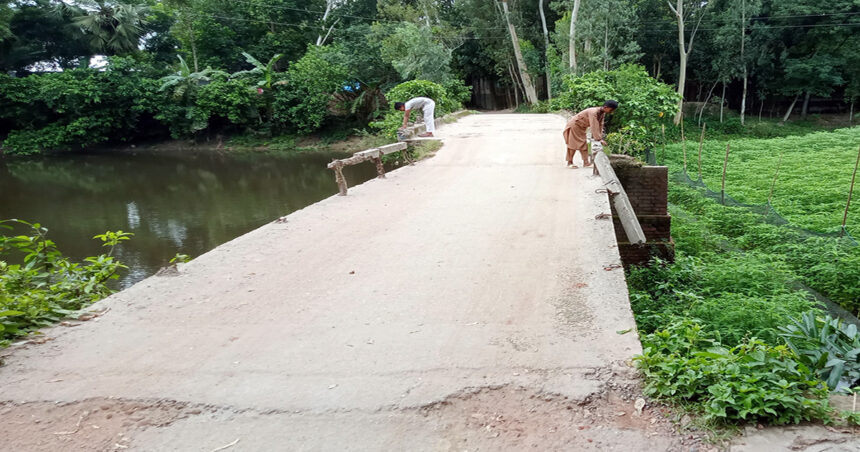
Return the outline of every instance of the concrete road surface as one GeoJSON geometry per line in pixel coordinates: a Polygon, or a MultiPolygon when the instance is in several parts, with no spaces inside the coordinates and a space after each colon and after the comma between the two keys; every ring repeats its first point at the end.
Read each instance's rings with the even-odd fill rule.
{"type": "Polygon", "coordinates": [[[673,441],[633,408],[623,391],[631,381],[627,361],[641,349],[635,331],[611,221],[594,217],[611,211],[599,178],[588,169],[566,169],[564,163],[563,118],[553,115],[488,115],[471,115],[438,131],[445,144],[436,156],[351,189],[347,197],[331,197],[225,244],[185,265],[177,275],[152,277],[95,305],[92,310],[110,309],[97,319],[46,330],[48,342],[11,348],[0,371],[0,436],[10,450],[270,451],[275,450],[665,450],[673,441]]]}

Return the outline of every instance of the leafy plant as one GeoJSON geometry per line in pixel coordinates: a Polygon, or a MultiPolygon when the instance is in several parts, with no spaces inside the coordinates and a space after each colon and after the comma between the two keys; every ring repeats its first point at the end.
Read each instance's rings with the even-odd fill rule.
{"type": "Polygon", "coordinates": [[[828,315],[822,316],[813,310],[805,313],[791,324],[780,328],[782,337],[790,348],[800,357],[804,364],[817,371],[820,378],[825,381],[831,390],[836,390],[842,381],[849,387],[860,380],[860,337],[857,326],[853,324],[846,324],[840,319],[834,319],[828,315]]]}
{"type": "Polygon", "coordinates": [[[133,234],[121,231],[109,232],[95,236],[108,250],[106,254],[86,258],[83,263],[73,263],[63,256],[54,242],[47,238],[48,229],[37,223],[30,223],[20,220],[0,220],[0,228],[11,231],[16,227],[26,228],[27,233],[12,235],[0,235],[0,269],[0,345],[6,344],[12,339],[62,319],[71,313],[112,293],[107,283],[118,278],[118,271],[128,268],[112,257],[115,247],[122,242],[129,240],[133,234]],[[8,255],[22,263],[9,263],[5,259],[8,255]]]}
{"type": "Polygon", "coordinates": [[[179,63],[178,71],[174,74],[163,77],[159,80],[162,84],[158,91],[164,91],[171,87],[173,96],[178,99],[184,99],[186,95],[193,94],[197,87],[211,81],[213,77],[219,76],[228,77],[227,72],[212,69],[208,67],[202,71],[192,72],[183,57],[178,55],[179,63]]]}
{"type": "Polygon", "coordinates": [[[250,77],[257,78],[256,87],[270,90],[275,82],[276,74],[275,65],[284,55],[279,53],[274,55],[266,64],[264,64],[246,52],[241,52],[247,62],[254,67],[249,70],[244,70],[233,73],[230,78],[250,77]]]}
{"type": "Polygon", "coordinates": [[[696,322],[684,321],[671,324],[665,329],[643,337],[643,354],[635,358],[636,365],[640,368],[646,381],[645,395],[691,405],[701,411],[707,418],[724,422],[744,422],[759,421],[777,424],[794,424],[804,421],[830,419],[831,413],[828,402],[828,392],[817,379],[815,373],[801,362],[791,350],[784,346],[771,346],[753,338],[731,348],[724,347],[714,336],[707,333],[696,322]]]}
{"type": "MultiPolygon", "coordinates": [[[[425,80],[412,80],[398,85],[391,89],[385,96],[392,106],[394,102],[405,102],[414,97],[427,97],[433,99],[436,103],[436,109],[434,113],[437,118],[460,109],[469,92],[468,88],[455,84],[450,85],[447,89],[442,85],[425,80]]],[[[396,136],[396,131],[402,124],[402,112],[394,111],[388,111],[382,120],[370,123],[372,127],[380,130],[387,136],[392,138],[396,136]]]]}
{"type": "Polygon", "coordinates": [[[333,94],[341,90],[347,84],[348,76],[346,66],[339,61],[340,54],[337,48],[314,46],[300,59],[292,64],[288,70],[286,85],[277,87],[274,93],[274,101],[273,121],[280,127],[303,133],[313,132],[321,127],[328,114],[328,106],[333,98],[333,94]]]}
{"type": "Polygon", "coordinates": [[[580,111],[586,108],[603,105],[604,100],[613,99],[619,101],[620,107],[606,120],[609,133],[617,133],[621,135],[607,136],[614,144],[627,142],[627,146],[622,146],[628,153],[640,155],[647,149],[655,149],[661,137],[661,126],[664,117],[669,117],[677,111],[678,96],[671,86],[665,84],[649,76],[646,70],[641,66],[626,64],[613,71],[596,71],[580,76],[566,75],[563,82],[563,89],[552,101],[553,108],[580,111]]]}
{"type": "Polygon", "coordinates": [[[169,264],[188,263],[191,259],[190,255],[180,253],[176,253],[174,257],[173,257],[169,260],[169,264]]]}

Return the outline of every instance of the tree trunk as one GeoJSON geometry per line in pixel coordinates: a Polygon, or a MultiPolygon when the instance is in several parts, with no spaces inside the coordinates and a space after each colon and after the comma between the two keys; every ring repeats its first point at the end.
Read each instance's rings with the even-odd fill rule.
{"type": "Polygon", "coordinates": [[[764,105],[764,101],[762,98],[761,102],[758,117],[758,121],[761,122],[762,118],[762,113],[764,105]]]}
{"type": "Polygon", "coordinates": [[[808,114],[808,106],[810,98],[810,93],[808,90],[805,95],[805,96],[802,108],[801,118],[806,121],[808,114]]]}
{"type": "Polygon", "coordinates": [[[745,7],[745,0],[743,0],[741,14],[742,14],[741,29],[741,46],[740,53],[741,63],[743,66],[743,88],[740,112],[740,122],[743,127],[745,120],[746,103],[748,80],[747,66],[744,59],[745,37],[746,20],[745,7]]]}
{"type": "Polygon", "coordinates": [[[724,114],[725,94],[726,90],[726,83],[727,82],[723,81],[722,84],[721,107],[720,105],[720,123],[722,123],[723,122],[724,114]]]}
{"type": "Polygon", "coordinates": [[[544,13],[543,0],[539,0],[539,9],[542,25],[545,47],[545,69],[547,89],[547,96],[548,100],[552,100],[552,93],[551,70],[549,58],[550,44],[548,36],[548,32],[545,15],[544,13]]]}
{"type": "Polygon", "coordinates": [[[609,43],[608,39],[609,21],[607,20],[605,24],[604,53],[604,71],[609,71],[609,43]]]}
{"type": "Polygon", "coordinates": [[[706,97],[698,114],[698,123],[701,124],[702,122],[702,118],[704,110],[707,106],[707,104],[712,96],[713,91],[719,82],[715,81],[708,93],[707,97],[706,97]]]}
{"type": "Polygon", "coordinates": [[[678,24],[678,38],[679,56],[680,62],[679,66],[678,93],[680,97],[679,102],[679,110],[674,119],[674,124],[678,125],[682,119],[687,66],[688,59],[693,47],[694,39],[703,17],[705,13],[700,14],[697,22],[692,31],[689,41],[685,40],[685,25],[684,0],[677,0],[676,6],[672,6],[671,1],[667,4],[676,17],[678,24]]]}
{"type": "Polygon", "coordinates": [[[519,44],[515,28],[510,20],[507,0],[502,0],[502,3],[505,19],[507,23],[512,42],[514,49],[515,56],[521,79],[524,85],[526,97],[529,104],[534,104],[538,102],[535,88],[528,73],[528,69],[524,60],[519,44]]]}
{"type": "Polygon", "coordinates": [[[795,97],[788,110],[782,120],[782,123],[786,122],[789,118],[798,99],[800,95],[800,93],[798,93],[795,97]]]}
{"type": "MultiPolygon", "coordinates": [[[[683,100],[685,88],[686,74],[687,59],[687,55],[685,52],[681,51],[679,55],[680,57],[680,66],[678,86],[677,91],[680,97],[678,106],[679,110],[674,119],[674,124],[677,125],[679,124],[682,116],[683,106],[683,100]]],[[[681,43],[682,48],[684,43],[681,43]]]]}
{"type": "Polygon", "coordinates": [[[854,113],[854,109],[855,101],[852,99],[850,106],[849,123],[852,123],[853,125],[854,113]]]}
{"type": "Polygon", "coordinates": [[[189,34],[189,38],[191,46],[192,57],[194,72],[199,72],[198,60],[196,42],[193,22],[193,18],[187,18],[191,21],[188,24],[189,34]]]}
{"type": "Polygon", "coordinates": [[[575,0],[571,14],[571,20],[569,32],[569,66],[571,71],[575,76],[577,73],[577,67],[576,54],[575,41],[576,23],[578,15],[578,11],[582,0],[575,0]]]}
{"type": "Polygon", "coordinates": [[[508,68],[509,74],[511,78],[514,90],[515,107],[518,107],[520,103],[519,98],[519,94],[523,91],[522,86],[519,80],[516,75],[516,71],[513,69],[513,65],[509,63],[508,68]]]}
{"type": "Polygon", "coordinates": [[[748,73],[746,65],[744,65],[743,72],[743,85],[742,98],[740,112],[740,120],[743,127],[745,120],[746,103],[748,88],[748,73]]]}
{"type": "MultiPolygon", "coordinates": [[[[326,8],[324,12],[323,16],[321,20],[321,28],[323,32],[326,30],[325,23],[332,9],[334,4],[334,0],[326,0],[326,8]]],[[[322,32],[318,37],[316,41],[316,46],[320,46],[323,45],[324,39],[322,32]]]]}
{"type": "Polygon", "coordinates": [[[674,119],[674,124],[678,125],[681,121],[683,109],[683,102],[686,78],[687,60],[688,55],[685,44],[685,28],[683,12],[684,0],[677,0],[677,7],[674,11],[678,22],[678,43],[680,63],[679,66],[679,75],[677,91],[680,97],[679,104],[679,110],[674,119]]]}

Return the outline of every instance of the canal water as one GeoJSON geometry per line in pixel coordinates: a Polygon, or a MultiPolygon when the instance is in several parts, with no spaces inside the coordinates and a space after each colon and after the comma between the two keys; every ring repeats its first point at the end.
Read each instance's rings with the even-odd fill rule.
{"type": "MultiPolygon", "coordinates": [[[[334,158],[345,158],[347,153],[225,153],[190,150],[179,152],[135,153],[124,151],[72,154],[31,158],[0,158],[0,219],[15,218],[41,224],[49,229],[48,238],[54,240],[62,252],[76,261],[104,252],[93,236],[108,230],[134,232],[134,237],[115,251],[117,258],[130,267],[118,284],[124,288],[153,274],[178,253],[196,256],[257,227],[337,193],[333,173],[325,167],[334,158]]],[[[345,168],[345,174],[351,186],[375,177],[375,166],[367,164],[345,168]]]]}

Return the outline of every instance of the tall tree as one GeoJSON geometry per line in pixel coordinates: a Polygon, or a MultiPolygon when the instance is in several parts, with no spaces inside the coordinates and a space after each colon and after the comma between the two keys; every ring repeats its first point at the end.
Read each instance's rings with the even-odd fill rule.
{"type": "Polygon", "coordinates": [[[581,2],[581,0],[574,0],[573,6],[571,12],[569,38],[569,61],[570,69],[573,74],[577,74],[576,45],[576,25],[581,2]]]}
{"type": "Polygon", "coordinates": [[[515,28],[511,20],[507,0],[501,0],[504,18],[506,22],[513,46],[515,57],[519,72],[519,76],[524,88],[527,100],[531,104],[536,104],[538,100],[535,88],[530,76],[521,50],[518,36],[515,28]]]}
{"type": "Polygon", "coordinates": [[[547,96],[550,101],[552,98],[552,82],[550,60],[550,53],[551,49],[550,45],[549,36],[544,9],[544,0],[539,0],[539,8],[543,33],[544,38],[545,60],[545,69],[547,89],[547,96]]]}
{"type": "Polygon", "coordinates": [[[73,6],[62,2],[59,8],[68,8],[78,14],[73,19],[74,23],[84,30],[90,41],[90,45],[96,50],[110,54],[128,54],[138,51],[144,31],[144,27],[149,9],[148,5],[137,3],[126,3],[118,1],[104,0],[78,0],[73,6]]]}
{"type": "Polygon", "coordinates": [[[327,31],[326,29],[329,19],[332,14],[333,10],[342,4],[345,0],[326,0],[326,7],[321,20],[321,32],[318,36],[316,42],[316,46],[322,46],[328,38],[337,23],[341,19],[337,19],[330,24],[327,31]]]}
{"type": "Polygon", "coordinates": [[[666,0],[670,9],[675,16],[678,28],[679,67],[678,86],[677,90],[680,96],[679,105],[679,109],[674,119],[675,124],[680,123],[683,113],[683,101],[685,89],[687,68],[687,61],[693,48],[695,37],[705,13],[708,3],[697,0],[675,0],[676,4],[673,7],[671,1],[666,0]],[[686,24],[688,20],[695,20],[695,24],[692,28],[689,38],[687,38],[686,31],[686,24]]]}

